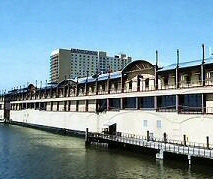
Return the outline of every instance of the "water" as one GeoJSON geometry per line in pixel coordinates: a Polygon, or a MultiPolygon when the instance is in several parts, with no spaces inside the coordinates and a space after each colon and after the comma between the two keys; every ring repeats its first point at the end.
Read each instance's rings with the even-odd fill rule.
{"type": "Polygon", "coordinates": [[[123,178],[164,179],[194,179],[213,178],[213,172],[211,167],[205,166],[193,166],[189,169],[188,165],[181,162],[168,161],[160,162],[151,157],[146,155],[136,154],[129,152],[124,152],[116,150],[109,150],[105,148],[95,147],[85,148],[84,139],[72,137],[57,135],[33,129],[16,126],[7,126],[0,123],[0,179],[41,179],[86,178],[123,178]]]}

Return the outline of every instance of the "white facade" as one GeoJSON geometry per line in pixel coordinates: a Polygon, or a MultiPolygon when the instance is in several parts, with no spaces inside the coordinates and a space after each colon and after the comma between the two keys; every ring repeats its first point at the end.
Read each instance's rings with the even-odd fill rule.
{"type": "Polygon", "coordinates": [[[210,141],[211,145],[213,143],[212,122],[213,117],[208,115],[191,115],[172,113],[159,113],[154,111],[138,110],[140,111],[123,110],[119,112],[111,111],[97,115],[98,114],[87,112],[64,112],[42,111],[31,109],[19,111],[11,111],[11,118],[13,121],[46,126],[53,127],[62,128],[79,131],[85,131],[88,127],[90,132],[101,132],[103,128],[106,128],[110,125],[116,123],[118,132],[126,133],[130,134],[146,136],[147,131],[149,131],[152,137],[158,139],[163,139],[163,134],[166,133],[169,140],[183,140],[183,135],[186,135],[187,142],[206,143],[206,136],[209,136],[210,141]]]}

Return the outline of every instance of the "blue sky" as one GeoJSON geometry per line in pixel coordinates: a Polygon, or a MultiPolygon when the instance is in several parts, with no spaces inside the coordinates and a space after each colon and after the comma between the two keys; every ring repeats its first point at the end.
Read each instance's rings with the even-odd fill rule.
{"type": "Polygon", "coordinates": [[[106,51],[111,55],[122,53],[132,56],[134,60],[139,59],[144,59],[154,63],[155,55],[155,50],[159,50],[159,61],[161,65],[165,65],[176,62],[176,49],[180,49],[181,61],[186,61],[200,59],[202,56],[201,44],[205,43],[207,49],[206,51],[209,55],[209,48],[213,47],[213,0],[181,0],[177,1],[173,0],[152,0],[148,1],[142,0],[47,0],[9,0],[0,2],[0,79],[0,92],[4,89],[10,90],[12,88],[19,86],[27,85],[27,82],[34,83],[36,81],[44,81],[49,79],[49,55],[54,49],[61,48],[76,48],[92,50],[101,50],[106,51]]]}

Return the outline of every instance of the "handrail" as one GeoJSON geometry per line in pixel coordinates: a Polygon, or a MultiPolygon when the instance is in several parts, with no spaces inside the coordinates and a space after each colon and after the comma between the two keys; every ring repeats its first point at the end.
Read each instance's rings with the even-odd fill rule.
{"type": "Polygon", "coordinates": [[[213,144],[209,144],[209,146],[206,146],[208,145],[204,143],[200,143],[185,141],[185,142],[180,140],[170,139],[166,139],[166,141],[162,138],[149,137],[149,139],[147,140],[147,136],[138,135],[134,134],[130,134],[126,133],[117,132],[117,135],[113,135],[101,133],[94,133],[90,132],[88,133],[89,137],[97,137],[105,139],[115,140],[116,142],[116,138],[119,137],[121,139],[135,140],[139,140],[149,141],[161,143],[172,144],[181,146],[194,147],[204,149],[208,149],[212,150],[213,148],[213,144]]]}

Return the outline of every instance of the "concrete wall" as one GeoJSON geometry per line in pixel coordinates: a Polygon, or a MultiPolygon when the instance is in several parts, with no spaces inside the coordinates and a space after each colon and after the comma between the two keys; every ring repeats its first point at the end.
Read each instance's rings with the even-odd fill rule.
{"type": "Polygon", "coordinates": [[[108,112],[104,114],[107,121],[107,123],[117,123],[117,130],[125,133],[129,133],[146,136],[147,129],[151,133],[153,133],[153,136],[157,138],[163,138],[163,133],[166,132],[169,139],[178,140],[183,140],[183,135],[186,135],[189,142],[206,143],[206,136],[210,136],[210,143],[213,143],[213,134],[211,131],[213,126],[212,119],[213,121],[213,116],[207,115],[191,115],[172,113],[163,113],[152,111],[133,111],[123,110],[119,112],[108,112]],[[148,125],[144,125],[145,122],[148,125]]]}
{"type": "Polygon", "coordinates": [[[41,125],[57,127],[84,131],[88,127],[90,131],[97,132],[101,132],[103,128],[106,128],[110,125],[116,123],[117,125],[117,131],[124,133],[146,136],[147,130],[156,138],[162,139],[164,131],[168,135],[168,139],[175,140],[183,140],[183,135],[185,134],[187,138],[188,142],[206,143],[206,136],[209,136],[210,144],[213,144],[213,135],[212,131],[213,125],[213,116],[209,115],[197,115],[170,113],[150,111],[132,110],[122,110],[119,112],[114,111],[110,112],[102,113],[98,115],[94,113],[88,112],[51,112],[30,109],[26,110],[16,111],[11,111],[11,120],[16,121],[37,124],[41,125]]]}
{"type": "Polygon", "coordinates": [[[50,112],[45,111],[41,111],[37,110],[27,109],[28,110],[16,111],[11,111],[11,119],[14,121],[28,123],[33,124],[37,124],[47,126],[62,128],[66,128],[67,129],[85,131],[87,127],[89,130],[93,132],[97,132],[98,130],[98,124],[99,120],[97,115],[94,113],[71,112],[56,112],[48,111],[50,112]]]}

